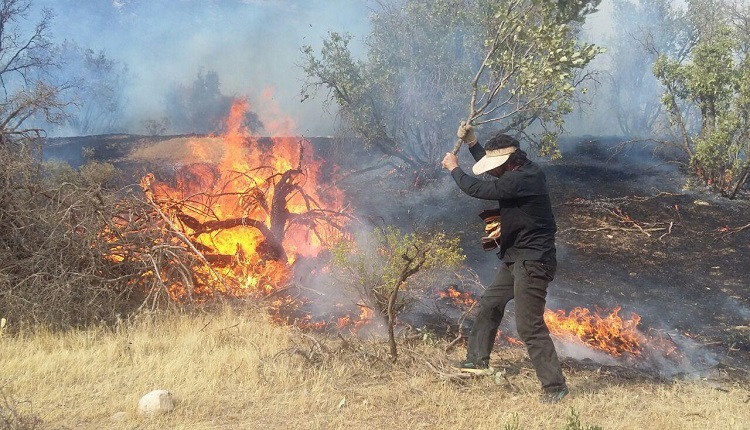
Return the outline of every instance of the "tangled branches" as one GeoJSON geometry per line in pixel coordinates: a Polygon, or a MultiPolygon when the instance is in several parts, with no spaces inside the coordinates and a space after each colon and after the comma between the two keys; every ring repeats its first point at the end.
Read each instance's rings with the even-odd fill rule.
{"type": "Polygon", "coordinates": [[[628,233],[633,232],[637,232],[650,238],[655,234],[659,233],[658,239],[661,240],[666,236],[670,235],[675,224],[675,221],[667,222],[663,221],[655,222],[647,222],[635,219],[623,208],[630,203],[636,203],[664,196],[673,196],[673,194],[662,192],[655,196],[651,197],[642,197],[636,196],[596,201],[579,198],[564,204],[568,205],[589,207],[595,212],[605,214],[607,217],[599,221],[600,227],[586,229],[576,228],[571,228],[565,231],[573,230],[587,232],[610,231],[619,231],[628,233]]]}
{"type": "Polygon", "coordinates": [[[171,284],[193,285],[195,275],[190,269],[199,258],[179,240],[174,232],[162,229],[160,224],[153,222],[158,216],[153,207],[131,189],[116,190],[108,187],[113,181],[116,171],[112,165],[95,163],[89,164],[77,171],[63,165],[43,165],[34,157],[33,144],[20,151],[16,148],[0,147],[0,269],[0,316],[12,322],[41,322],[57,327],[77,326],[115,319],[147,304],[152,307],[169,302],[164,286],[171,284]]]}
{"type": "Polygon", "coordinates": [[[128,290],[121,288],[131,274],[110,269],[107,261],[101,258],[102,245],[99,233],[112,207],[102,185],[113,172],[113,167],[106,165],[92,165],[80,172],[58,166],[48,173],[32,155],[33,144],[20,150],[0,147],[0,295],[0,313],[10,321],[27,320],[64,324],[77,324],[113,316],[119,303],[128,300],[128,290]]]}

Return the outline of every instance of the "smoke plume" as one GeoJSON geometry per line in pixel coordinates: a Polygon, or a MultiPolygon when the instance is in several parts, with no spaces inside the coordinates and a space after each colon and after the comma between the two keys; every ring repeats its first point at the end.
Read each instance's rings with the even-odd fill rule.
{"type": "MultiPolygon", "coordinates": [[[[367,33],[368,9],[364,1],[332,0],[313,0],[302,2],[289,0],[161,1],[125,0],[89,2],[74,0],[34,0],[33,5],[36,9],[51,8],[56,15],[50,34],[58,44],[68,39],[96,51],[104,50],[108,57],[126,64],[132,75],[131,83],[127,89],[127,104],[123,120],[129,131],[136,132],[140,121],[162,117],[164,108],[164,96],[172,85],[189,85],[202,72],[215,71],[219,76],[222,94],[255,97],[269,87],[284,111],[297,119],[303,135],[330,135],[333,130],[333,116],[322,109],[321,101],[316,100],[300,103],[299,93],[304,75],[298,65],[301,45],[319,46],[329,30],[362,35],[367,33]]],[[[29,17],[32,21],[39,13],[33,12],[29,17]]]]}

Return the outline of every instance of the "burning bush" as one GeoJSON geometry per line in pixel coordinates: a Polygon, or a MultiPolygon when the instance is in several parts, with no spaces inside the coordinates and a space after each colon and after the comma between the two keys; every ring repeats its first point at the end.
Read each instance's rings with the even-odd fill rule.
{"type": "Polygon", "coordinates": [[[348,216],[341,210],[341,193],[331,185],[322,183],[318,177],[318,164],[310,157],[303,159],[304,154],[312,154],[312,147],[304,139],[276,138],[265,141],[251,135],[243,125],[248,102],[241,100],[234,105],[227,123],[227,133],[217,139],[191,142],[195,162],[178,168],[172,183],[158,181],[153,174],[144,175],[141,185],[148,201],[158,216],[153,222],[162,229],[171,231],[175,236],[163,246],[176,246],[189,251],[199,259],[198,264],[190,264],[185,275],[164,283],[171,299],[177,301],[203,300],[217,296],[262,296],[284,286],[290,278],[292,265],[302,257],[315,258],[328,241],[338,238],[348,216]],[[216,165],[203,161],[207,142],[221,145],[224,154],[216,165]]]}
{"type": "Polygon", "coordinates": [[[32,156],[27,144],[2,148],[2,186],[0,190],[0,315],[11,320],[43,321],[60,326],[85,324],[126,314],[138,308],[197,302],[219,297],[264,296],[284,286],[290,278],[293,265],[302,258],[315,258],[328,241],[337,239],[349,216],[341,209],[341,192],[319,181],[318,168],[309,143],[298,138],[256,139],[242,126],[248,104],[242,100],[233,106],[225,135],[206,139],[211,146],[218,143],[224,156],[217,164],[207,161],[205,142],[190,142],[194,162],[178,167],[172,183],[158,181],[152,173],[142,178],[141,189],[108,190],[104,185],[116,173],[111,165],[90,164],[77,171],[62,165],[47,166],[46,171],[32,156]]]}

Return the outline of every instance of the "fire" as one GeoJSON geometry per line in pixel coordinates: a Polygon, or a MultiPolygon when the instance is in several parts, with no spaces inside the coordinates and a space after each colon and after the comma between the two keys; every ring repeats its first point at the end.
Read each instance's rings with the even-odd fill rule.
{"type": "Polygon", "coordinates": [[[631,319],[623,319],[618,314],[621,308],[616,306],[608,315],[601,316],[599,312],[592,313],[589,309],[577,307],[572,310],[566,315],[565,311],[560,310],[556,311],[547,310],[544,315],[545,321],[552,335],[565,339],[578,341],[592,348],[606,352],[614,356],[619,356],[626,352],[635,355],[641,355],[641,344],[645,341],[645,337],[636,329],[640,321],[640,316],[636,314],[631,314],[631,319]]]}
{"type": "Polygon", "coordinates": [[[451,285],[446,291],[442,291],[438,292],[438,297],[444,299],[448,299],[457,304],[470,307],[474,306],[477,302],[477,300],[471,292],[465,291],[460,291],[451,285]]]}
{"type": "Polygon", "coordinates": [[[338,330],[348,329],[346,328],[355,330],[365,325],[373,322],[374,310],[364,305],[359,305],[360,309],[360,315],[353,317],[349,314],[343,316],[338,318],[336,322],[336,326],[338,330]]]}
{"type": "MultiPolygon", "coordinates": [[[[583,344],[591,348],[603,351],[613,356],[618,357],[625,353],[640,356],[642,352],[642,344],[646,341],[646,337],[638,331],[637,327],[640,321],[640,316],[633,313],[630,319],[624,319],[619,316],[620,307],[616,307],[608,314],[602,315],[598,312],[592,312],[588,309],[578,307],[567,313],[562,310],[554,311],[547,309],[543,316],[552,336],[569,341],[583,344]]],[[[437,296],[441,299],[447,299],[460,308],[475,306],[477,300],[471,292],[463,292],[451,287],[446,290],[438,292],[437,296]]],[[[514,345],[524,345],[520,340],[507,336],[508,343],[514,345]]]]}
{"type": "MultiPolygon", "coordinates": [[[[192,140],[188,146],[192,152],[191,162],[177,169],[173,184],[159,181],[154,174],[144,175],[141,185],[147,197],[164,216],[167,226],[178,231],[204,258],[203,262],[192,267],[195,277],[194,283],[176,282],[167,286],[172,300],[201,300],[217,295],[245,296],[252,295],[267,295],[290,280],[292,264],[299,259],[316,257],[328,242],[338,238],[346,217],[343,211],[342,192],[321,179],[320,164],[313,157],[313,147],[306,139],[285,137],[262,139],[252,135],[243,122],[249,107],[247,100],[236,100],[226,121],[226,131],[222,136],[192,140]],[[206,160],[207,154],[215,154],[217,144],[222,149],[219,161],[206,160]]],[[[269,122],[275,135],[292,135],[291,120],[269,122]]],[[[275,304],[278,309],[288,309],[292,304],[279,302],[275,304]]]]}

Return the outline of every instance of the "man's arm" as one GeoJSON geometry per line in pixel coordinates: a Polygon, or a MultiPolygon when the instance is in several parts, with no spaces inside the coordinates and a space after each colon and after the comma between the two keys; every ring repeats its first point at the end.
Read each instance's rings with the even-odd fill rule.
{"type": "Polygon", "coordinates": [[[519,193],[517,175],[508,172],[496,180],[490,181],[483,181],[468,175],[458,166],[458,160],[455,154],[447,153],[442,161],[442,166],[449,171],[461,190],[472,197],[489,200],[495,200],[508,199],[518,197],[519,193]]]}
{"type": "Polygon", "coordinates": [[[495,200],[510,199],[519,197],[519,191],[516,176],[509,172],[502,177],[496,180],[488,181],[481,180],[467,174],[459,167],[457,166],[451,170],[451,175],[458,185],[460,189],[468,195],[479,199],[490,200],[495,200]]]}
{"type": "Polygon", "coordinates": [[[485,156],[486,152],[484,148],[477,141],[474,145],[470,146],[469,145],[469,150],[475,161],[479,162],[478,161],[485,156]]]}

